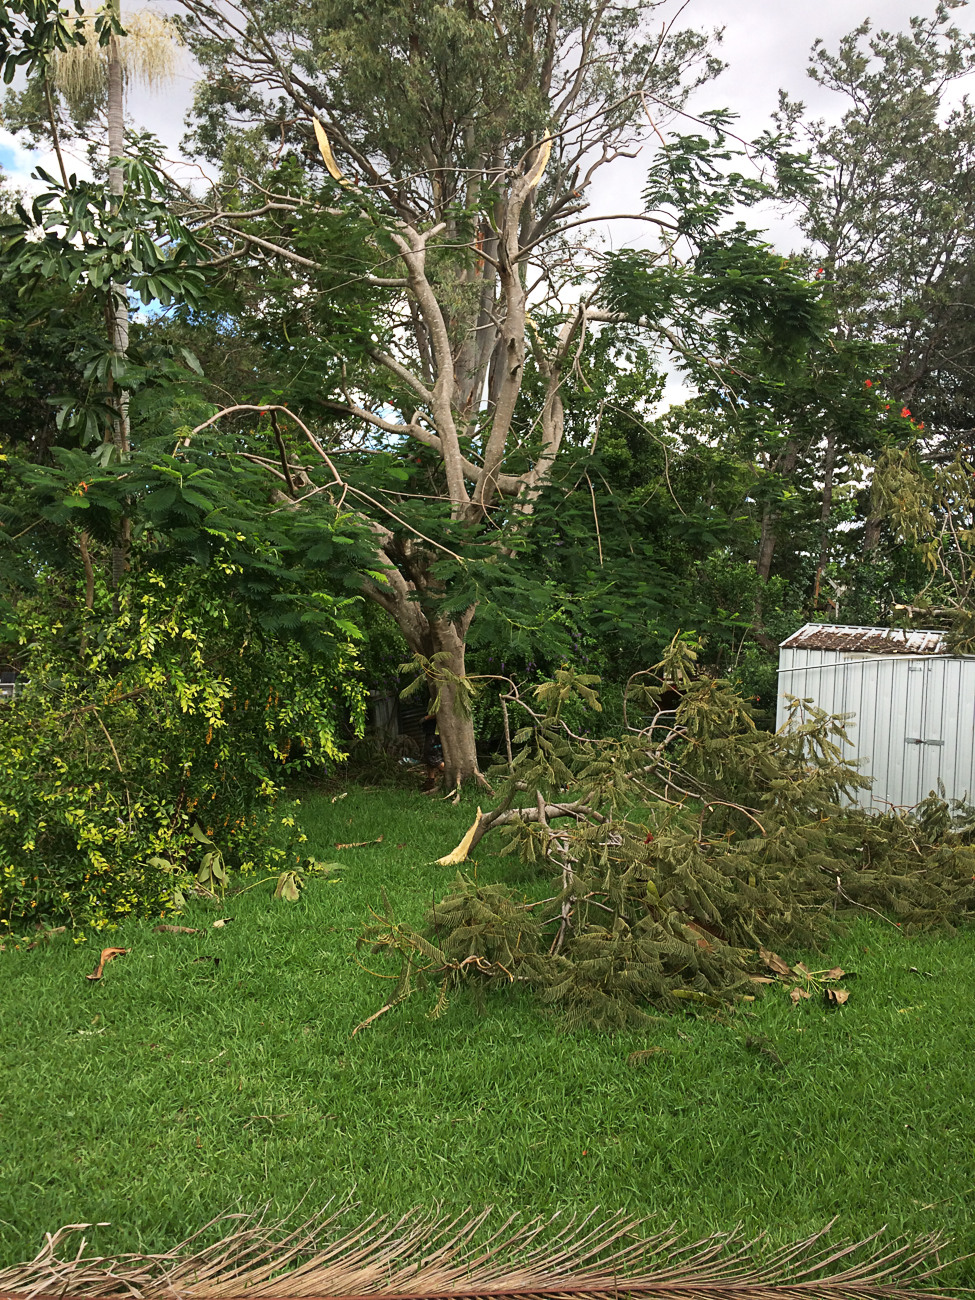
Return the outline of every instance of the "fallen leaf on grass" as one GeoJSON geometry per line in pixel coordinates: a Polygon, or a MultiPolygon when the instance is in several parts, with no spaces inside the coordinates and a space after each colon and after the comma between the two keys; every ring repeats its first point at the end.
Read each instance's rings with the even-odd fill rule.
{"type": "Polygon", "coordinates": [[[778,982],[774,977],[758,975],[749,975],[748,977],[750,981],[759,984],[774,984],[778,982]]]}
{"type": "Polygon", "coordinates": [[[792,969],[793,972],[805,977],[812,977],[812,972],[802,962],[798,962],[792,969]]]}
{"type": "Polygon", "coordinates": [[[331,802],[333,804],[347,797],[348,792],[343,792],[332,797],[331,802]]]}
{"type": "Polygon", "coordinates": [[[289,871],[281,874],[273,894],[273,898],[294,902],[298,900],[300,892],[300,881],[297,873],[289,871]]]}
{"type": "Polygon", "coordinates": [[[790,999],[794,1004],[798,1004],[801,999],[810,999],[811,995],[809,991],[798,987],[793,987],[790,991],[790,999]]]}
{"type": "Polygon", "coordinates": [[[115,957],[119,955],[124,955],[130,951],[123,948],[107,948],[102,950],[98,964],[93,972],[85,977],[89,981],[98,981],[102,978],[104,967],[115,957]]]}
{"type": "Polygon", "coordinates": [[[347,843],[335,843],[335,849],[346,849],[350,848],[363,847],[383,842],[385,836],[381,835],[376,839],[367,841],[347,843]]]}
{"type": "Polygon", "coordinates": [[[632,1052],[627,1057],[627,1065],[634,1066],[644,1063],[652,1057],[662,1055],[673,1055],[673,1050],[658,1046],[653,1048],[632,1052]]]}
{"type": "Polygon", "coordinates": [[[200,933],[200,930],[188,927],[166,924],[162,924],[153,928],[157,932],[187,934],[193,934],[200,933]]]}
{"type": "Polygon", "coordinates": [[[821,978],[826,981],[830,981],[842,978],[846,973],[843,968],[837,967],[824,973],[821,978]]]}
{"type": "Polygon", "coordinates": [[[825,1001],[828,1008],[835,1008],[844,1004],[849,1000],[849,990],[837,988],[824,988],[824,995],[825,1001]]]}
{"type": "Polygon", "coordinates": [[[792,973],[791,969],[785,961],[775,953],[764,948],[760,948],[760,958],[768,968],[781,975],[789,975],[792,973]]]}
{"type": "Polygon", "coordinates": [[[226,918],[221,918],[213,922],[211,928],[222,928],[233,921],[235,917],[224,917],[226,918]]]}

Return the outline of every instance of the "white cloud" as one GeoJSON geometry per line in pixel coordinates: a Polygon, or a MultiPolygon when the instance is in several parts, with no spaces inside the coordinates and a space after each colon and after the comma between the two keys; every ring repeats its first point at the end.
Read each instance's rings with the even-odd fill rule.
{"type": "Polygon", "coordinates": [[[55,169],[51,174],[56,174],[57,162],[52,152],[49,160],[45,154],[27,149],[20,141],[9,132],[0,127],[0,166],[13,185],[19,189],[31,193],[43,187],[41,183],[31,180],[31,173],[39,163],[47,169],[55,169]]]}

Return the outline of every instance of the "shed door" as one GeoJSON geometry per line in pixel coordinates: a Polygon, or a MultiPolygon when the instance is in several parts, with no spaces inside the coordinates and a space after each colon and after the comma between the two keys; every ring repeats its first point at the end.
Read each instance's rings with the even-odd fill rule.
{"type": "Polygon", "coordinates": [[[944,750],[945,660],[929,662],[916,662],[909,665],[905,746],[905,777],[902,801],[906,804],[915,804],[937,788],[941,775],[944,750]]]}

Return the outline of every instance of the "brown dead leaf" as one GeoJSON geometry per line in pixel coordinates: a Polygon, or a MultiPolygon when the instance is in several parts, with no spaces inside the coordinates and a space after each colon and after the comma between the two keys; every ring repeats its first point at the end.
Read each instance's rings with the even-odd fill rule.
{"type": "Polygon", "coordinates": [[[845,1004],[848,1000],[850,995],[848,990],[839,988],[824,988],[824,995],[825,1001],[828,1008],[835,1008],[845,1004]]]}
{"type": "Polygon", "coordinates": [[[842,978],[846,973],[843,968],[835,967],[823,974],[822,979],[826,981],[832,981],[842,978]]]}
{"type": "Polygon", "coordinates": [[[759,984],[774,984],[778,982],[775,977],[758,975],[749,975],[748,977],[750,981],[759,984]]]}
{"type": "Polygon", "coordinates": [[[345,843],[336,843],[334,848],[341,849],[363,847],[383,842],[385,836],[381,835],[376,839],[368,841],[345,843]]]}
{"type": "Polygon", "coordinates": [[[119,955],[124,955],[130,951],[123,948],[106,948],[101,951],[100,959],[93,973],[86,976],[87,981],[98,981],[102,978],[104,967],[115,957],[119,955]]]}
{"type": "Polygon", "coordinates": [[[807,990],[797,987],[793,987],[790,991],[790,999],[794,1004],[798,1004],[801,999],[809,999],[812,995],[807,990]]]}
{"type": "Polygon", "coordinates": [[[188,934],[193,934],[200,933],[200,930],[188,927],[174,925],[162,924],[154,927],[156,932],[188,934]]]}
{"type": "Polygon", "coordinates": [[[812,977],[812,972],[802,962],[798,962],[792,969],[794,973],[798,974],[804,977],[812,977]]]}
{"type": "Polygon", "coordinates": [[[644,1063],[654,1056],[674,1054],[672,1050],[659,1046],[631,1053],[627,1057],[627,1065],[634,1066],[644,1063]]]}
{"type": "Polygon", "coordinates": [[[41,944],[50,942],[52,936],[62,933],[67,929],[64,925],[47,930],[42,930],[37,939],[27,945],[25,950],[29,951],[41,944]]]}
{"type": "Polygon", "coordinates": [[[781,975],[788,975],[792,973],[790,967],[775,953],[764,948],[760,948],[760,958],[768,968],[781,975]]]}
{"type": "Polygon", "coordinates": [[[211,928],[222,928],[234,921],[235,917],[224,917],[226,918],[221,918],[213,922],[211,928]]]}

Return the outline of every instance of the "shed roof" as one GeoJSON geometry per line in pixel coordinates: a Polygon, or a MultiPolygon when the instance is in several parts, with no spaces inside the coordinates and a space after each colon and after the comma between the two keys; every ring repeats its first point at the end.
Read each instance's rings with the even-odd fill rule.
{"type": "Polygon", "coordinates": [[[896,654],[946,654],[943,631],[916,629],[898,629],[809,623],[781,643],[780,648],[841,651],[861,653],[896,654]]]}

